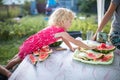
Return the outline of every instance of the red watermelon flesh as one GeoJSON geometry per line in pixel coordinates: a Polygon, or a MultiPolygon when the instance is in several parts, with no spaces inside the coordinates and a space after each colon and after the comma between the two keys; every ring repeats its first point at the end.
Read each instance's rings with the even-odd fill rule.
{"type": "Polygon", "coordinates": [[[87,56],[88,57],[92,59],[96,58],[96,55],[92,53],[88,53],[87,56]]]}
{"type": "Polygon", "coordinates": [[[101,43],[100,46],[102,48],[106,48],[106,44],[105,43],[101,43]]]}
{"type": "Polygon", "coordinates": [[[113,56],[112,54],[107,54],[109,55],[104,55],[104,57],[100,60],[103,62],[109,61],[113,56]]]}
{"type": "Polygon", "coordinates": [[[97,49],[102,50],[107,48],[107,47],[105,43],[101,43],[97,48],[97,49]]]}
{"type": "Polygon", "coordinates": [[[87,53],[87,58],[89,59],[93,59],[95,61],[100,58],[102,58],[103,54],[98,53],[98,54],[91,53],[87,53]]]}
{"type": "Polygon", "coordinates": [[[39,55],[39,51],[37,51],[33,52],[34,55],[38,56],[39,55]]]}
{"type": "Polygon", "coordinates": [[[36,58],[33,54],[29,54],[29,58],[32,63],[32,64],[36,64],[37,63],[37,59],[36,58]]]}
{"type": "Polygon", "coordinates": [[[38,50],[33,52],[34,53],[29,55],[30,61],[33,63],[31,64],[35,64],[39,61],[44,61],[47,57],[48,59],[49,53],[52,53],[53,52],[52,49],[49,49],[49,46],[46,46],[42,47],[42,48],[38,50]]]}
{"type": "Polygon", "coordinates": [[[107,54],[107,55],[100,53],[96,54],[92,53],[88,53],[87,56],[88,59],[92,59],[94,61],[99,61],[106,62],[113,58],[113,55],[111,54],[107,54]]]}
{"type": "Polygon", "coordinates": [[[45,53],[40,53],[39,57],[39,61],[43,61],[48,58],[49,54],[47,52],[45,53]]]}
{"type": "Polygon", "coordinates": [[[47,52],[49,51],[49,46],[43,46],[41,49],[42,51],[47,52]]]}
{"type": "Polygon", "coordinates": [[[94,49],[92,50],[94,51],[102,53],[106,53],[105,54],[110,52],[114,50],[116,48],[114,46],[108,45],[104,43],[102,43],[98,46],[96,47],[98,48],[94,49]]]}
{"type": "Polygon", "coordinates": [[[102,50],[105,49],[103,50],[113,49],[114,47],[115,46],[106,45],[105,43],[101,43],[97,48],[98,50],[102,50]]]}
{"type": "Polygon", "coordinates": [[[43,52],[52,53],[52,49],[49,48],[49,46],[45,46],[41,48],[40,51],[40,52],[45,53],[43,52]]]}
{"type": "Polygon", "coordinates": [[[47,53],[45,52],[49,53],[52,53],[53,52],[52,49],[46,50],[41,49],[40,52],[41,53],[47,53]]]}

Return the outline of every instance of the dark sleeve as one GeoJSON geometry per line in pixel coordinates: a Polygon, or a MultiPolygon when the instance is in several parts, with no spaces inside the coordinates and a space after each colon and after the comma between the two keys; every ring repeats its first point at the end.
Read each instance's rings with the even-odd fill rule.
{"type": "Polygon", "coordinates": [[[111,0],[116,6],[120,5],[120,0],[111,0]]]}

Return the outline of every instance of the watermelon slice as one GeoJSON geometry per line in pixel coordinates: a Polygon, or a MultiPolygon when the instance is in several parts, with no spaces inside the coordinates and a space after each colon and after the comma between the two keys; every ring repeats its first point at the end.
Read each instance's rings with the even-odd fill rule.
{"type": "Polygon", "coordinates": [[[31,62],[31,63],[35,65],[37,63],[37,59],[36,58],[33,54],[29,54],[29,58],[31,62]]]}
{"type": "Polygon", "coordinates": [[[53,52],[52,49],[46,51],[42,49],[41,48],[40,53],[47,53],[45,52],[49,53],[52,53],[53,52]]]}
{"type": "Polygon", "coordinates": [[[33,52],[34,55],[37,56],[39,55],[39,51],[37,51],[33,52]]]}
{"type": "Polygon", "coordinates": [[[49,54],[53,52],[52,49],[49,49],[49,46],[46,46],[42,47],[42,48],[38,50],[33,52],[33,54],[31,54],[30,53],[29,58],[33,65],[34,63],[34,65],[39,61],[43,61],[48,58],[49,54]]]}
{"type": "Polygon", "coordinates": [[[102,53],[106,54],[111,52],[115,50],[115,46],[108,45],[104,43],[102,43],[98,46],[97,47],[96,49],[93,49],[93,51],[102,53]]]}
{"type": "Polygon", "coordinates": [[[92,59],[94,61],[98,60],[98,59],[103,57],[103,54],[101,53],[96,54],[89,52],[91,53],[87,53],[87,57],[88,59],[92,59]]]}
{"type": "Polygon", "coordinates": [[[106,54],[108,55],[104,55],[104,56],[101,60],[102,62],[106,62],[113,58],[113,55],[111,54],[106,54]]]}
{"type": "Polygon", "coordinates": [[[106,64],[104,65],[109,64],[111,64],[113,62],[114,56],[113,52],[111,52],[108,54],[104,54],[92,51],[93,50],[88,50],[85,52],[81,51],[77,49],[76,49],[73,55],[73,59],[86,63],[95,64],[106,64]]]}
{"type": "Polygon", "coordinates": [[[48,58],[49,54],[50,53],[45,52],[47,53],[40,53],[39,57],[39,61],[43,61],[48,58]]]}
{"type": "Polygon", "coordinates": [[[40,53],[47,53],[45,52],[50,53],[54,52],[51,50],[53,49],[49,49],[49,46],[46,46],[42,47],[42,48],[38,50],[33,52],[33,53],[35,56],[39,56],[40,53]]]}
{"type": "Polygon", "coordinates": [[[49,48],[49,46],[45,46],[41,48],[40,51],[42,53],[47,52],[48,53],[52,53],[53,52],[52,49],[49,48]]]}

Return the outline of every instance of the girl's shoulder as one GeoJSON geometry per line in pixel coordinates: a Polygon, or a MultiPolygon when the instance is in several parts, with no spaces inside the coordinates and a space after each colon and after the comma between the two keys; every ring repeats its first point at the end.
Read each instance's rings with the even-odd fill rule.
{"type": "Polygon", "coordinates": [[[49,26],[48,29],[55,31],[65,31],[63,27],[53,26],[49,26]]]}

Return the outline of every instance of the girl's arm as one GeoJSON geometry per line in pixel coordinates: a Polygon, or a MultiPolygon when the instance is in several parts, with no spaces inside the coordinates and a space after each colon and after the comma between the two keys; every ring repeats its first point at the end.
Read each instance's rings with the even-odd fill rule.
{"type": "Polygon", "coordinates": [[[54,36],[57,37],[61,37],[65,40],[69,42],[71,42],[79,47],[81,47],[87,49],[93,49],[97,47],[93,46],[95,47],[90,47],[85,44],[84,43],[80,41],[75,39],[72,37],[66,32],[60,32],[62,33],[58,33],[54,36]]]}
{"type": "Polygon", "coordinates": [[[69,41],[62,37],[62,39],[66,45],[70,48],[71,51],[74,51],[76,49],[72,47],[69,41]]]}

